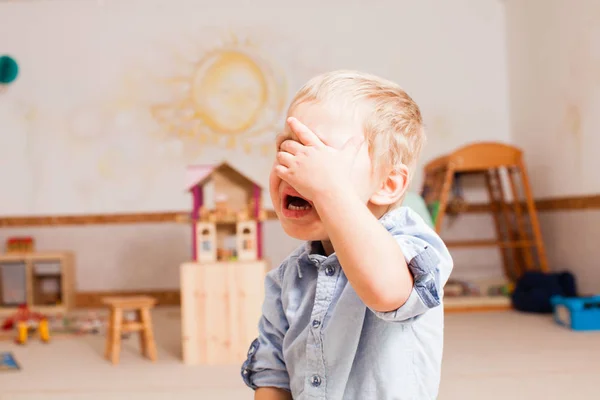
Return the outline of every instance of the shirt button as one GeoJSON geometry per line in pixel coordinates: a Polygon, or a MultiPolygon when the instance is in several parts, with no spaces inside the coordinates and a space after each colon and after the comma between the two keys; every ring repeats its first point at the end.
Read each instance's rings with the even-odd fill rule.
{"type": "Polygon", "coordinates": [[[319,387],[321,384],[321,378],[317,375],[313,375],[311,378],[311,382],[312,386],[317,387],[319,387]]]}
{"type": "Polygon", "coordinates": [[[332,266],[327,266],[325,270],[326,275],[329,276],[333,276],[335,273],[335,268],[332,266]]]}
{"type": "Polygon", "coordinates": [[[315,319],[315,320],[312,321],[312,325],[314,328],[318,328],[319,327],[321,323],[320,321],[315,319]]]}

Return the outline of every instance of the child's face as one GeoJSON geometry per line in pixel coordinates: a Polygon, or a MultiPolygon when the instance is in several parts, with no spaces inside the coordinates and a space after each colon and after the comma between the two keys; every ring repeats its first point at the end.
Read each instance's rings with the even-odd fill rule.
{"type": "MultiPolygon", "coordinates": [[[[364,135],[362,125],[358,119],[342,115],[333,108],[317,103],[301,103],[295,107],[289,115],[296,118],[314,132],[325,145],[336,148],[340,148],[352,137],[358,135],[364,135]]],[[[286,233],[292,237],[302,240],[328,240],[328,236],[320,219],[314,207],[299,212],[293,205],[290,211],[289,196],[300,196],[287,182],[280,179],[272,169],[270,176],[270,194],[274,208],[286,233]]],[[[378,183],[371,172],[372,164],[368,152],[368,147],[365,143],[359,152],[350,173],[355,189],[365,204],[369,204],[369,199],[378,187],[378,183]]],[[[286,125],[285,133],[278,138],[278,145],[286,139],[298,140],[286,125]]]]}

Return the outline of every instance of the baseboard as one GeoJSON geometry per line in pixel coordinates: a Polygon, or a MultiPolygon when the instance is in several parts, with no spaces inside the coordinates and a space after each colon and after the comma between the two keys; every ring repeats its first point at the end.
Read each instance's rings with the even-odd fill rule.
{"type": "Polygon", "coordinates": [[[444,307],[445,313],[483,312],[502,311],[512,310],[511,301],[509,297],[501,296],[487,297],[489,296],[476,296],[472,297],[444,297],[444,307]]]}
{"type": "Polygon", "coordinates": [[[80,292],[76,293],[76,299],[75,303],[77,308],[101,308],[105,306],[102,303],[102,298],[110,296],[137,296],[141,295],[154,297],[157,301],[158,306],[180,306],[180,290],[135,290],[133,291],[113,291],[91,292],[80,292]]]}
{"type": "Polygon", "coordinates": [[[508,311],[514,309],[509,305],[473,305],[469,306],[445,306],[443,311],[447,314],[469,313],[486,312],[493,312],[508,311]]]}
{"type": "MultiPolygon", "coordinates": [[[[151,296],[157,299],[157,306],[180,306],[180,290],[136,290],[132,291],[113,291],[91,292],[78,292],[76,295],[76,308],[101,308],[105,306],[102,303],[102,298],[110,296],[137,296],[142,295],[151,296]]],[[[450,298],[444,300],[444,305],[445,313],[485,312],[504,311],[513,309],[509,299],[495,298],[487,298],[450,298]]]]}

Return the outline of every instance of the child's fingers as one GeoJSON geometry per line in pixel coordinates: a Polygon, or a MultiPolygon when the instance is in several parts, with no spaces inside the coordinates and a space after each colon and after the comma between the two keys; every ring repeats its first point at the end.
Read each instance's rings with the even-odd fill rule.
{"type": "Polygon", "coordinates": [[[296,134],[301,143],[307,146],[315,146],[317,147],[325,145],[323,143],[316,134],[294,117],[291,117],[287,119],[288,126],[289,125],[291,130],[296,134]]]}
{"type": "Polygon", "coordinates": [[[279,133],[276,137],[276,148],[278,151],[280,147],[283,142],[290,139],[290,134],[285,132],[281,133],[279,133]]]}
{"type": "Polygon", "coordinates": [[[294,156],[291,154],[287,152],[283,151],[279,151],[276,156],[276,158],[279,164],[286,167],[291,167],[294,156]]]}
{"type": "Polygon", "coordinates": [[[279,178],[284,179],[288,176],[288,172],[289,172],[288,168],[282,165],[276,165],[274,168],[275,173],[276,173],[279,178]]]}
{"type": "Polygon", "coordinates": [[[296,141],[290,140],[285,140],[279,147],[281,151],[284,151],[294,155],[295,155],[299,152],[298,151],[304,146],[296,141]]]}

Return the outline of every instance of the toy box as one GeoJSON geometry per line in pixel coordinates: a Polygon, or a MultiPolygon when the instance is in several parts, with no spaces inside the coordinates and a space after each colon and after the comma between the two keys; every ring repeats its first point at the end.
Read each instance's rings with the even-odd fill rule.
{"type": "Polygon", "coordinates": [[[550,299],[553,307],[554,318],[557,323],[578,331],[600,330],[600,295],[588,297],[569,297],[555,296],[550,299]]]}

